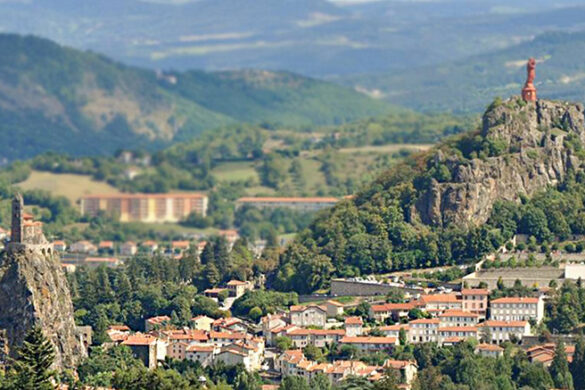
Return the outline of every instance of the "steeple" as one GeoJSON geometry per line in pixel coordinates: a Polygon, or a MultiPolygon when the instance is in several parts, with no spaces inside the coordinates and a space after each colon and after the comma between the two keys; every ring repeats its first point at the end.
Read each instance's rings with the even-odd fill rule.
{"type": "Polygon", "coordinates": [[[22,195],[20,193],[16,193],[12,201],[12,210],[11,233],[11,243],[22,243],[24,238],[23,229],[23,216],[24,204],[22,195]]]}

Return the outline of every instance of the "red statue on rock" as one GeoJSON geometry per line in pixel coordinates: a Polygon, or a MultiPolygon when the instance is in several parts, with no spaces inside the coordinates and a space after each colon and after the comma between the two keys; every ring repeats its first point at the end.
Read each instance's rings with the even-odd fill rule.
{"type": "Polygon", "coordinates": [[[529,58],[527,65],[527,79],[523,89],[522,90],[522,99],[528,102],[533,102],[537,100],[536,88],[533,83],[535,78],[535,74],[536,60],[533,58],[529,58]]]}

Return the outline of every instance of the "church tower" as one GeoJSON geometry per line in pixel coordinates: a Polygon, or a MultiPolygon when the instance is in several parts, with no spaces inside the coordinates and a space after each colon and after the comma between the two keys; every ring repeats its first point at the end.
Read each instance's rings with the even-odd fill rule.
{"type": "Polygon", "coordinates": [[[22,196],[20,193],[16,193],[12,201],[12,211],[11,234],[11,243],[23,243],[23,214],[24,204],[22,196]]]}

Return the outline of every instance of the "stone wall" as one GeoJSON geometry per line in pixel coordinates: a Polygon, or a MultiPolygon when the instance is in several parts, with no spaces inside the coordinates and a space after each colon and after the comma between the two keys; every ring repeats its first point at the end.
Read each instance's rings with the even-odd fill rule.
{"type": "Polygon", "coordinates": [[[422,289],[391,286],[391,285],[380,283],[371,283],[359,281],[354,281],[343,279],[331,279],[331,289],[330,296],[374,296],[385,295],[392,290],[399,289],[406,293],[414,294],[414,295],[423,293],[422,289]]]}
{"type": "Polygon", "coordinates": [[[547,287],[552,280],[562,283],[564,279],[564,270],[560,268],[547,266],[547,267],[510,268],[504,268],[484,270],[477,271],[463,277],[463,283],[467,282],[470,287],[476,287],[481,282],[487,283],[489,289],[496,289],[498,280],[501,278],[506,287],[512,287],[517,279],[521,281],[524,286],[531,287],[535,286],[540,287],[547,287]]]}

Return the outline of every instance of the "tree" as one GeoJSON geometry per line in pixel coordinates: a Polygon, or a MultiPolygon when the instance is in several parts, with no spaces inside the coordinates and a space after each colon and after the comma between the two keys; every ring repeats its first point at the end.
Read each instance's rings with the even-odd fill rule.
{"type": "Polygon", "coordinates": [[[397,377],[395,372],[391,369],[386,369],[382,378],[374,384],[374,390],[398,390],[399,381],[397,377]]]}
{"type": "Polygon", "coordinates": [[[292,349],[293,345],[293,344],[292,340],[288,337],[284,336],[280,336],[275,339],[275,344],[277,348],[283,351],[287,350],[292,349]]]}
{"type": "Polygon", "coordinates": [[[581,336],[577,341],[575,348],[575,351],[573,356],[573,360],[570,366],[570,370],[572,374],[575,390],[585,390],[585,337],[581,336]]]}
{"type": "Polygon", "coordinates": [[[337,390],[372,390],[375,388],[372,384],[368,379],[364,377],[352,376],[348,376],[338,385],[337,390]]]}
{"type": "Polygon", "coordinates": [[[314,376],[311,380],[309,384],[310,389],[313,390],[331,390],[332,386],[331,387],[331,382],[329,379],[326,375],[322,373],[318,373],[318,374],[314,376]]]}
{"type": "Polygon", "coordinates": [[[323,353],[321,349],[317,347],[312,344],[309,344],[303,348],[303,352],[306,358],[313,361],[319,361],[323,359],[323,353]]]}
{"type": "Polygon", "coordinates": [[[406,331],[404,328],[400,328],[399,331],[399,342],[401,346],[405,346],[407,344],[408,340],[406,331]]]}
{"type": "Polygon", "coordinates": [[[13,370],[15,389],[30,390],[50,390],[54,389],[52,382],[56,373],[50,369],[55,359],[55,353],[54,348],[50,341],[45,337],[40,327],[34,327],[27,334],[18,352],[18,357],[13,366],[13,370]]]}
{"type": "Polygon", "coordinates": [[[288,376],[283,379],[280,386],[278,390],[311,390],[305,378],[298,376],[288,376]]]}
{"type": "Polygon", "coordinates": [[[564,342],[560,341],[556,345],[555,354],[552,363],[550,367],[550,372],[553,379],[554,383],[557,388],[564,389],[573,390],[573,379],[569,370],[565,348],[564,342]]]}

